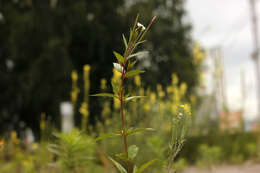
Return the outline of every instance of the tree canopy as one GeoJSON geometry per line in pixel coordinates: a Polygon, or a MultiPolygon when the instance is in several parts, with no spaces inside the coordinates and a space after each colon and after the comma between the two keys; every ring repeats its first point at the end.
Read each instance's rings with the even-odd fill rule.
{"type": "MultiPolygon", "coordinates": [[[[0,103],[0,130],[16,128],[21,128],[25,125],[37,130],[39,129],[40,112],[45,112],[52,117],[54,121],[59,122],[59,103],[70,99],[71,82],[70,74],[73,69],[77,70],[81,75],[84,64],[91,64],[91,93],[96,92],[100,85],[100,78],[110,79],[112,75],[112,63],[115,59],[112,50],[120,52],[123,47],[121,33],[128,34],[128,28],[139,12],[141,22],[150,20],[155,15],[159,16],[157,22],[152,28],[149,34],[147,47],[150,51],[147,57],[142,57],[142,61],[138,65],[144,67],[148,73],[144,76],[143,81],[146,86],[153,86],[157,83],[165,85],[171,82],[171,73],[177,73],[181,81],[187,82],[190,92],[197,84],[197,68],[192,62],[191,46],[192,42],[190,35],[191,25],[185,22],[184,0],[152,0],[148,1],[142,0],[112,0],[108,1],[94,0],[79,0],[75,1],[67,0],[52,0],[48,1],[38,0],[0,0],[0,88],[1,92],[0,103]]],[[[99,109],[94,98],[90,104],[90,109],[93,114],[99,109]]]]}

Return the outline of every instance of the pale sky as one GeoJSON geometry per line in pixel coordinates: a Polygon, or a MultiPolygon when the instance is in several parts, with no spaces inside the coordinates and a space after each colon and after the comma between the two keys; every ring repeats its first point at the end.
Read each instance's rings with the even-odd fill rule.
{"type": "MultiPolygon", "coordinates": [[[[192,36],[197,41],[207,50],[216,46],[221,46],[224,56],[224,63],[226,83],[226,91],[228,99],[228,105],[231,110],[239,110],[242,103],[240,77],[241,71],[243,71],[245,75],[246,91],[247,96],[245,106],[245,119],[250,120],[254,119],[256,116],[256,100],[255,65],[251,57],[253,46],[252,28],[250,12],[249,0],[187,0],[186,7],[189,21],[192,22],[193,27],[192,36]]],[[[207,81],[208,91],[212,90],[211,89],[212,82],[208,76],[207,81]]],[[[259,18],[260,20],[260,1],[256,0],[259,18]]]]}

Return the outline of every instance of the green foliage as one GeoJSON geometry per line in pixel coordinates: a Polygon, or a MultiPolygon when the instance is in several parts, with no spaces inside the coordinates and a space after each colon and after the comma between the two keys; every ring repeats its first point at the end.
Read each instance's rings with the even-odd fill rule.
{"type": "Polygon", "coordinates": [[[120,172],[121,173],[127,173],[127,172],[123,166],[119,163],[110,157],[109,159],[113,162],[116,167],[120,172]]]}
{"type": "Polygon", "coordinates": [[[175,169],[173,163],[177,155],[181,150],[183,146],[185,141],[188,128],[190,121],[190,117],[189,112],[185,111],[184,106],[183,104],[178,110],[178,114],[173,116],[171,130],[172,130],[171,135],[171,140],[169,144],[169,148],[168,165],[168,170],[170,173],[172,169],[175,169]]]}
{"type": "Polygon", "coordinates": [[[132,160],[136,157],[139,149],[136,145],[131,145],[130,147],[129,145],[128,151],[129,155],[129,159],[132,160]]]}
{"type": "MultiPolygon", "coordinates": [[[[129,97],[130,94],[126,94],[126,90],[125,81],[126,79],[137,75],[145,71],[139,70],[130,70],[129,67],[133,68],[133,63],[132,65],[129,59],[142,53],[134,53],[134,52],[138,45],[142,40],[148,30],[151,26],[155,19],[155,17],[151,20],[150,24],[146,28],[138,22],[140,16],[137,16],[134,25],[130,30],[129,42],[127,43],[126,39],[123,34],[123,39],[125,46],[125,50],[123,56],[116,52],[113,52],[118,62],[113,64],[115,69],[120,73],[117,81],[112,81],[112,85],[114,94],[103,93],[91,95],[94,96],[106,96],[113,97],[120,102],[120,107],[121,123],[122,125],[120,130],[118,130],[120,135],[122,138],[122,142],[124,146],[124,153],[116,155],[121,159],[126,162],[127,166],[127,171],[122,165],[111,158],[110,159],[121,173],[130,173],[130,164],[136,156],[139,150],[137,146],[135,145],[128,146],[127,137],[136,133],[138,133],[147,130],[151,130],[148,128],[137,129],[131,128],[127,129],[125,119],[125,106],[126,102],[134,99],[144,97],[142,96],[133,96],[129,97]]],[[[135,166],[135,172],[140,173],[147,167],[155,161],[151,161],[141,166],[139,170],[135,166]]],[[[116,134],[110,133],[97,138],[97,140],[117,136],[116,134]]]]}
{"type": "MultiPolygon", "coordinates": [[[[141,13],[145,22],[154,14],[158,15],[161,19],[154,27],[148,42],[145,46],[143,36],[137,41],[135,50],[139,52],[139,45],[151,50],[149,54],[145,52],[141,53],[134,53],[128,56],[132,61],[128,65],[129,69],[136,65],[150,73],[142,80],[145,85],[153,84],[151,88],[155,91],[155,84],[160,82],[164,85],[171,83],[169,76],[176,71],[182,80],[189,84],[189,91],[196,85],[197,77],[197,67],[192,63],[190,32],[190,26],[181,20],[185,19],[184,0],[170,0],[169,2],[152,0],[148,1],[134,1],[130,3],[126,0],[95,1],[91,0],[61,1],[51,6],[54,1],[8,0],[1,0],[0,10],[5,22],[0,22],[0,48],[0,74],[1,78],[0,85],[2,93],[1,98],[0,113],[4,115],[0,117],[1,128],[8,129],[7,121],[17,126],[19,121],[23,121],[35,131],[39,131],[38,125],[40,113],[43,111],[52,116],[52,121],[59,125],[60,119],[58,115],[60,102],[69,100],[69,93],[71,85],[69,78],[72,68],[81,73],[84,64],[89,64],[93,67],[90,74],[91,84],[90,92],[95,92],[101,78],[109,80],[112,75],[112,67],[106,65],[112,63],[115,55],[111,52],[112,47],[119,52],[128,48],[128,44],[138,36],[132,29],[129,34],[123,35],[123,43],[118,37],[118,33],[129,32],[128,26],[133,19],[131,16],[141,13]],[[141,62],[135,63],[134,58],[143,54],[150,66],[146,66],[141,62]],[[11,63],[13,67],[6,66],[11,63]]],[[[90,122],[94,122],[101,109],[96,98],[92,98],[89,103],[90,113],[90,122]]],[[[76,113],[75,118],[77,123],[80,116],[76,113]]],[[[79,85],[80,91],[83,91],[83,85],[79,85]]],[[[81,92],[78,99],[84,99],[81,92]]],[[[122,64],[122,57],[115,56],[120,59],[122,64]]]]}
{"type": "Polygon", "coordinates": [[[219,164],[222,156],[222,152],[223,152],[220,147],[216,146],[213,146],[211,147],[207,145],[203,144],[199,147],[199,158],[201,158],[197,161],[197,165],[202,166],[206,166],[210,168],[215,165],[219,164]]]}
{"type": "Polygon", "coordinates": [[[188,165],[186,164],[188,164],[185,158],[181,158],[179,159],[174,163],[174,167],[177,173],[180,173],[184,171],[184,170],[188,165]]]}
{"type": "Polygon", "coordinates": [[[90,137],[81,133],[81,132],[75,130],[67,134],[57,133],[56,132],[55,136],[57,139],[57,143],[55,144],[50,144],[48,147],[49,151],[58,156],[61,166],[65,168],[65,170],[69,171],[74,171],[78,169],[81,169],[79,168],[94,159],[93,158],[93,157],[95,146],[94,140],[90,137]]]}

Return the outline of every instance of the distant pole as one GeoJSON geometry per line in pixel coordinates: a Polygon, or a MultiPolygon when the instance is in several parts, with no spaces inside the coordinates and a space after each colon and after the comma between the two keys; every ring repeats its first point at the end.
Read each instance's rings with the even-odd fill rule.
{"type": "Polygon", "coordinates": [[[241,108],[242,114],[244,114],[246,99],[247,96],[246,89],[245,75],[243,70],[241,70],[240,77],[241,92],[241,100],[242,98],[241,103],[241,108]]]}
{"type": "Polygon", "coordinates": [[[254,60],[256,68],[256,72],[257,94],[257,116],[260,116],[260,77],[259,60],[259,49],[258,32],[258,24],[257,20],[256,9],[255,0],[249,0],[251,9],[250,11],[251,13],[251,17],[253,28],[254,50],[252,54],[252,59],[254,60]]]}
{"type": "Polygon", "coordinates": [[[222,51],[220,47],[218,46],[211,49],[211,57],[213,58],[214,68],[213,76],[214,82],[214,94],[216,98],[216,102],[218,113],[222,112],[227,108],[228,108],[227,102],[226,89],[225,82],[224,65],[224,61],[222,51]]]}

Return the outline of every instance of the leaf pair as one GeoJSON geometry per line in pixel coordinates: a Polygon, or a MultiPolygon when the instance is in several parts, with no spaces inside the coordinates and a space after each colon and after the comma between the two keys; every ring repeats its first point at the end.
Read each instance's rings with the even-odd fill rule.
{"type": "MultiPolygon", "coordinates": [[[[135,164],[134,168],[133,173],[141,173],[148,167],[154,163],[157,159],[154,159],[144,164],[138,169],[138,168],[135,164]]],[[[121,173],[127,173],[126,169],[119,163],[110,157],[108,158],[113,162],[116,167],[120,172],[121,173]]]]}

